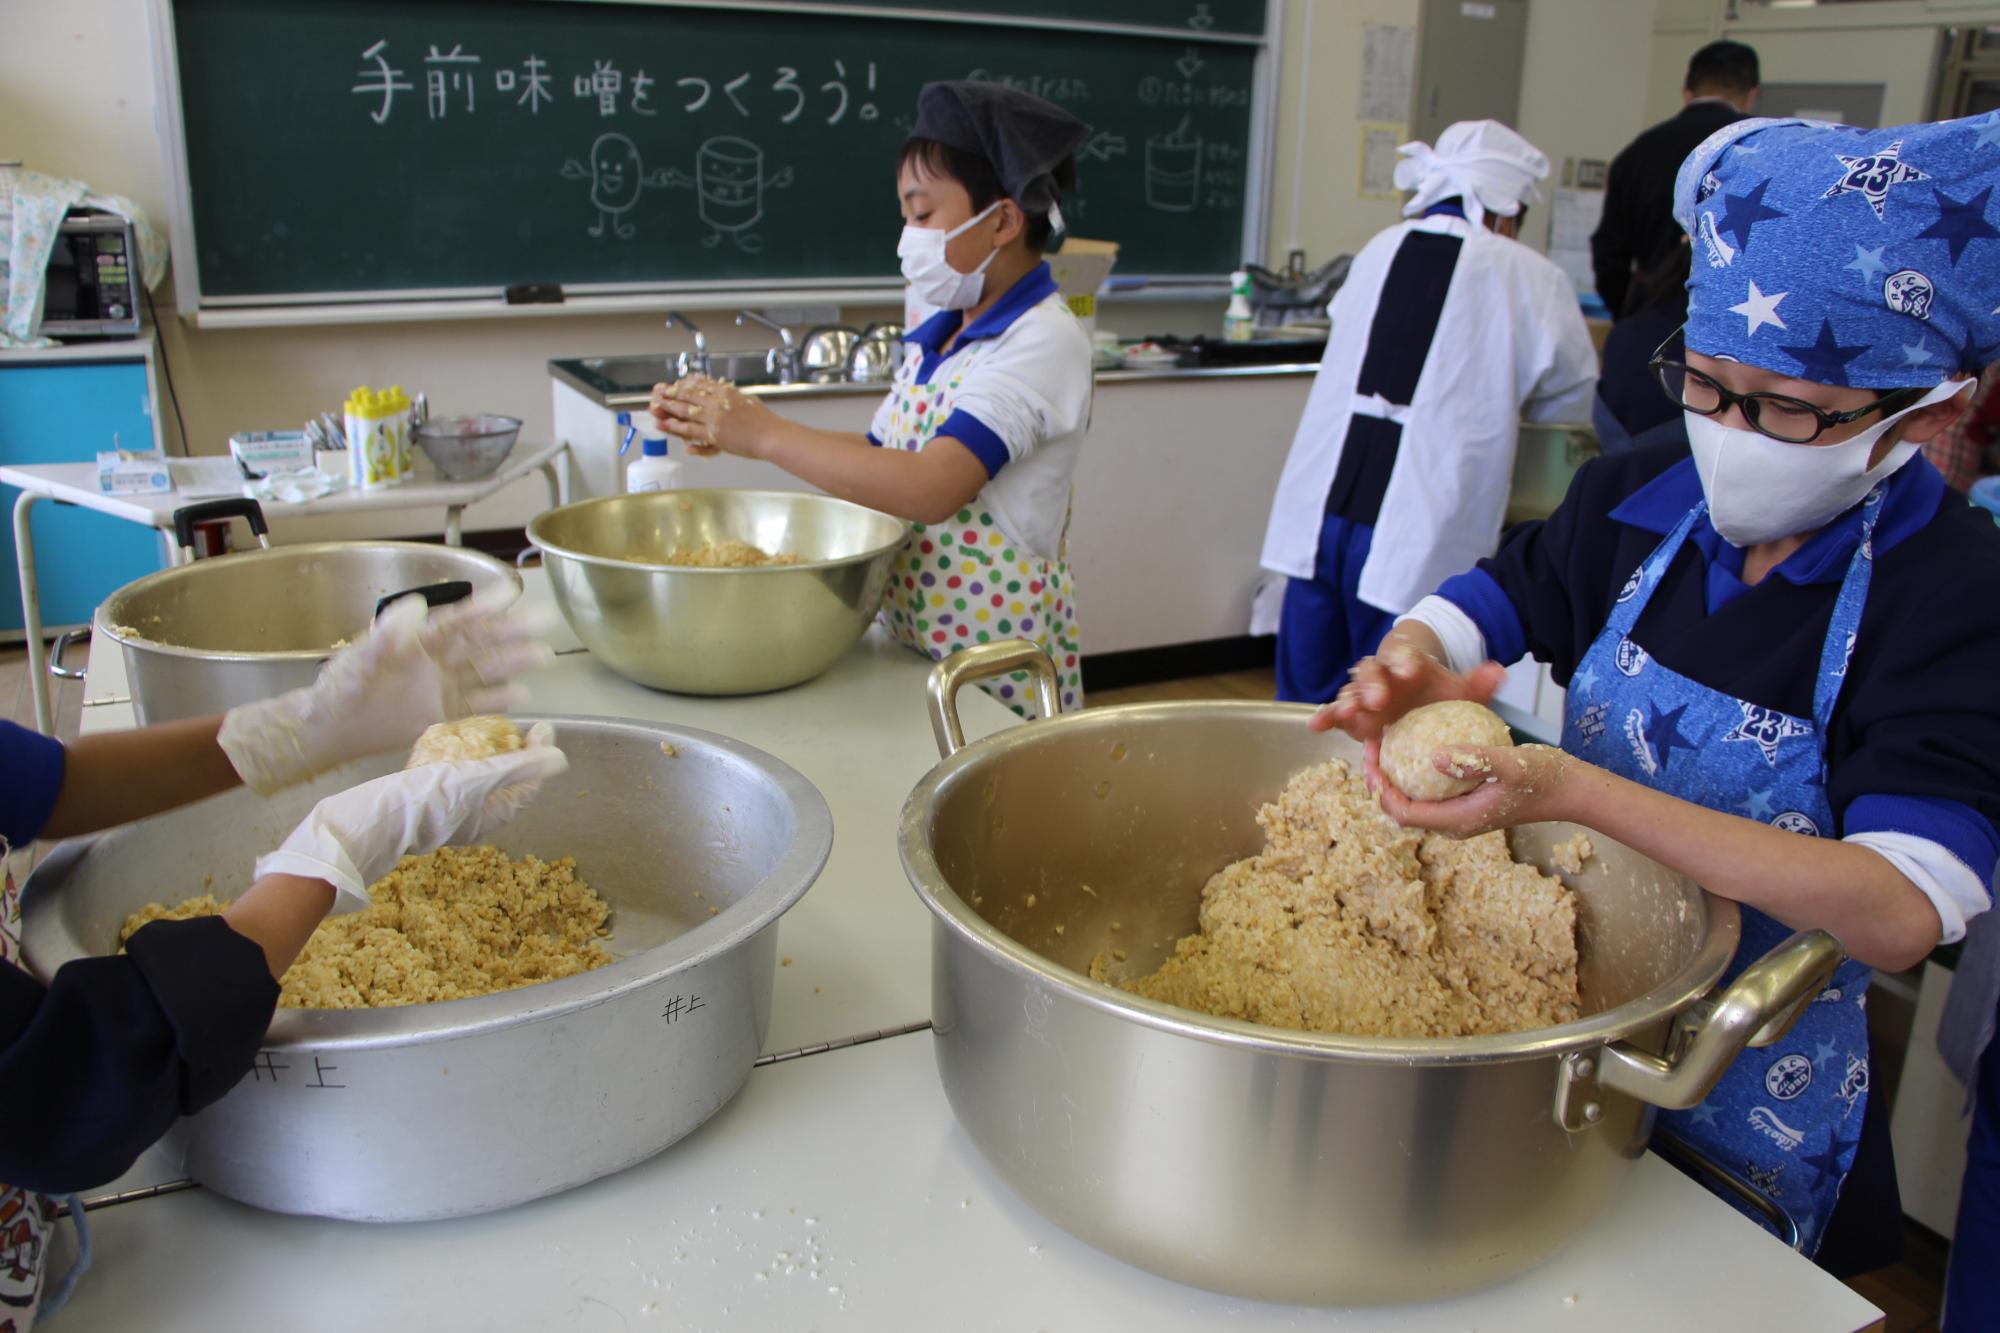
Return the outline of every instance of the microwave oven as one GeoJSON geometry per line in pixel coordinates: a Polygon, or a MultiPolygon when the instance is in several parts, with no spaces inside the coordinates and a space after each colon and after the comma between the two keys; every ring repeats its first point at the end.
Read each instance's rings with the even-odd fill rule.
{"type": "Polygon", "coordinates": [[[122,216],[90,209],[72,209],[59,227],[47,264],[41,335],[59,339],[136,337],[140,329],[140,277],[136,238],[130,221],[122,216]]]}

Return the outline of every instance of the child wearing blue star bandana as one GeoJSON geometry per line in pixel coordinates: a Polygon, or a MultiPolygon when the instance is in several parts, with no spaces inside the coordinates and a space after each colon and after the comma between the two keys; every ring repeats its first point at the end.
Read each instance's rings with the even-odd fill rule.
{"type": "MultiPolygon", "coordinates": [[[[1918,452],[1957,418],[1975,374],[2000,354],[2000,114],[1872,132],[1794,119],[1737,121],[1712,135],[1681,166],[1675,212],[1693,247],[1684,355],[1655,357],[1653,371],[1684,413],[1691,451],[1646,447],[1586,464],[1553,516],[1511,530],[1500,551],[1413,608],[1314,723],[1361,738],[1384,810],[1402,823],[1463,835],[1529,821],[1571,820],[1601,831],[1741,904],[1742,940],[1727,979],[1801,929],[1827,931],[1846,954],[1831,981],[1778,1042],[1743,1052],[1701,1103],[1657,1121],[1767,1205],[1748,1210],[1839,1274],[1892,1261],[1902,1226],[1881,1100],[1870,1096],[1864,999],[1872,968],[1907,969],[1987,909],[2000,845],[2000,612],[2000,530],[1955,494],[1918,452]],[[1532,654],[1567,688],[1562,746],[1478,752],[1488,783],[1449,802],[1413,802],[1382,779],[1374,758],[1382,728],[1416,705],[1444,698],[1490,699],[1508,663],[1532,654]]],[[[1950,1328],[2000,1327],[2000,1309],[1953,1287],[1950,1328]]],[[[1958,1235],[1960,1249],[2000,1253],[1991,1216],[1958,1235]]]]}

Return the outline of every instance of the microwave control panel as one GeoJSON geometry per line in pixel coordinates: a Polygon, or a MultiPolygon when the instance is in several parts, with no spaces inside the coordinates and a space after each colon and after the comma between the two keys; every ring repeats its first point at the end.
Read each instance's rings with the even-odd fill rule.
{"type": "Polygon", "coordinates": [[[140,329],[140,277],[132,230],[126,220],[115,215],[72,212],[62,225],[48,267],[42,332],[55,337],[131,337],[140,329]]]}
{"type": "Polygon", "coordinates": [[[126,249],[126,236],[122,233],[104,233],[95,237],[94,256],[101,317],[109,321],[120,321],[135,313],[138,306],[132,260],[126,249]]]}

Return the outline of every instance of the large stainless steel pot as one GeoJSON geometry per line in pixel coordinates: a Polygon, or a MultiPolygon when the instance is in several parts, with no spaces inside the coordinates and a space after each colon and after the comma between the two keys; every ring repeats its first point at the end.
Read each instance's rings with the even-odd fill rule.
{"type": "MultiPolygon", "coordinates": [[[[708,732],[605,719],[551,718],[572,767],[492,841],[513,854],[573,855],[583,878],[613,905],[612,964],[584,975],[474,999],[365,1011],[279,1010],[252,1073],[222,1099],[169,1132],[191,1175],[219,1193],[268,1209],[370,1221],[449,1217],[500,1208],[577,1185],[647,1158],[694,1129],[735,1095],[761,1049],[771,1011],[778,919],[812,884],[831,849],[832,819],[820,794],[795,771],[756,749],[708,732]]],[[[149,900],[176,901],[208,890],[227,898],[246,887],[253,855],[277,844],[319,796],[395,766],[393,758],[355,766],[267,802],[242,791],[52,852],[23,889],[26,963],[44,979],[70,959],[112,952],[124,916],[149,900]]]]}
{"type": "Polygon", "coordinates": [[[526,535],[541,551],[560,609],[584,645],[614,671],[648,687],[699,695],[749,694],[790,687],[825,672],[858,641],[880,608],[891,558],[910,533],[906,522],[829,496],[789,492],[712,489],[626,494],[582,501],[545,512],[530,522],[526,535]],[[673,549],[732,539],[803,558],[800,564],[743,568],[695,568],[661,563],[673,549]]]}
{"type": "MultiPolygon", "coordinates": [[[[93,627],[120,644],[137,719],[142,725],[210,714],[310,683],[336,646],[367,632],[379,600],[387,595],[453,583],[521,592],[521,578],[504,563],[477,551],[414,542],[366,541],[285,546],[186,563],[134,581],[113,593],[100,607],[93,627]]],[[[263,535],[261,513],[252,525],[263,535]]]]}
{"type": "MultiPolygon", "coordinates": [[[[1621,845],[1592,833],[1596,856],[1575,876],[1584,1018],[1564,1026],[1508,1036],[1437,1040],[1320,1036],[1198,1015],[1090,981],[1084,973],[1099,950],[1124,949],[1134,976],[1152,970],[1196,924],[1200,890],[1212,872],[1262,846],[1254,814],[1299,768],[1359,750],[1344,738],[1308,732],[1304,707],[1235,702],[1112,707],[1020,726],[964,747],[952,700],[966,680],[1029,668],[1053,704],[1054,670],[1025,644],[996,644],[951,658],[932,675],[933,721],[947,759],[914,789],[902,813],[899,848],[908,876],[932,914],[935,1045],[942,1083],[967,1136],[1031,1205],[1081,1238],[1144,1269],[1235,1296],[1303,1303],[1356,1304],[1428,1299],[1494,1282],[1542,1262],[1583,1228],[1619,1187],[1648,1140],[1654,1105],[1689,1106],[1702,1097],[1746,1042],[1774,1040],[1831,975],[1839,949],[1824,933],[1801,934],[1746,971],[1719,999],[1708,996],[1738,945],[1738,908],[1621,845]]],[[[1549,870],[1551,848],[1576,827],[1537,824],[1513,831],[1515,854],[1549,870]]]]}

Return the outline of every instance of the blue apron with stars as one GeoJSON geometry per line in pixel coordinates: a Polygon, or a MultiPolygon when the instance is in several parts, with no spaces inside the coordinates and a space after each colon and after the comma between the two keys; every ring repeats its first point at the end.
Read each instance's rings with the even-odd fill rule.
{"type": "MultiPolygon", "coordinates": [[[[1864,502],[1861,536],[1838,595],[1815,684],[1812,720],[1800,718],[1723,694],[1661,666],[1628,636],[1706,506],[1697,503],[1624,586],[1606,627],[1579,663],[1566,698],[1563,749],[1626,778],[1712,809],[1753,818],[1805,836],[1833,836],[1835,819],[1826,793],[1824,741],[1858,628],[1872,570],[1872,533],[1884,493],[1879,486],[1864,502]]],[[[1849,959],[1781,1041],[1765,1048],[1744,1050],[1705,1101],[1686,1111],[1661,1112],[1661,1122],[1764,1195],[1797,1224],[1803,1253],[1815,1254],[1858,1145],[1868,1088],[1868,1053],[1863,1003],[1871,969],[1849,959]]],[[[1723,985],[1790,935],[1792,929],[1744,905],[1740,943],[1723,985]]]]}

